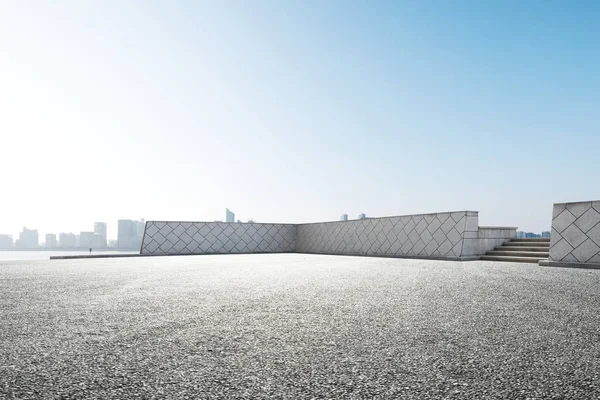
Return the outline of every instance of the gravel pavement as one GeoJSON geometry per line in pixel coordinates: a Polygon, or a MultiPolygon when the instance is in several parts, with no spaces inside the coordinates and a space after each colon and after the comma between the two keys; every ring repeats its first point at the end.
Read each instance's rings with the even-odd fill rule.
{"type": "Polygon", "coordinates": [[[455,399],[600,398],[600,271],[540,267],[535,265],[487,262],[459,262],[288,254],[276,254],[5,262],[0,262],[0,399],[371,399],[455,399]]]}

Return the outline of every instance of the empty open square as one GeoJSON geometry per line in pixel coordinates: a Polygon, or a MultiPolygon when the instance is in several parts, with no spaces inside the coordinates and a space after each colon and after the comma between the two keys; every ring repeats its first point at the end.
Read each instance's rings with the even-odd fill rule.
{"type": "Polygon", "coordinates": [[[259,254],[10,262],[0,262],[0,398],[149,398],[470,398],[597,398],[600,393],[600,270],[547,268],[531,265],[480,261],[464,262],[293,254],[259,254]]]}

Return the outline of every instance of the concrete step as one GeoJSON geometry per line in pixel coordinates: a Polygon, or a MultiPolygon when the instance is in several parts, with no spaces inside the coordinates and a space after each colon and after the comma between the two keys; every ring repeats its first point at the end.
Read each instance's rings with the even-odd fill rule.
{"type": "Polygon", "coordinates": [[[517,251],[495,250],[486,252],[486,255],[503,256],[513,256],[522,257],[549,258],[549,252],[533,251],[517,251]]]}
{"type": "Polygon", "coordinates": [[[509,241],[503,243],[503,246],[512,247],[542,247],[549,248],[549,242],[517,242],[509,241]]]}
{"type": "Polygon", "coordinates": [[[543,260],[546,258],[538,257],[522,257],[502,256],[488,255],[484,255],[480,257],[481,260],[490,261],[514,262],[519,263],[527,263],[538,264],[539,260],[543,260]]]}
{"type": "Polygon", "coordinates": [[[510,239],[510,241],[515,242],[550,242],[550,238],[522,238],[516,239],[510,239]]]}
{"type": "Polygon", "coordinates": [[[496,246],[495,245],[494,250],[515,251],[521,251],[542,252],[548,252],[549,248],[545,246],[544,247],[536,246],[532,247],[526,246],[528,247],[522,246],[506,246],[502,245],[504,246],[496,246]]]}

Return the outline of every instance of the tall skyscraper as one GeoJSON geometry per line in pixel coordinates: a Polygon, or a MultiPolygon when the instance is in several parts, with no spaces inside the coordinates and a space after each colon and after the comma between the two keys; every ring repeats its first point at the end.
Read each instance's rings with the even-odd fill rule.
{"type": "Polygon", "coordinates": [[[76,248],[77,246],[77,237],[75,234],[71,233],[60,233],[59,236],[59,242],[58,244],[60,248],[76,248]]]}
{"type": "Polygon", "coordinates": [[[13,238],[11,235],[0,234],[0,249],[6,250],[15,248],[14,247],[13,238]]]}
{"type": "Polygon", "coordinates": [[[145,226],[144,220],[118,220],[118,236],[117,247],[120,249],[138,249],[141,247],[145,226]]]}
{"type": "Polygon", "coordinates": [[[55,234],[49,233],[45,235],[45,247],[48,248],[56,248],[57,246],[57,237],[55,234]]]}
{"type": "Polygon", "coordinates": [[[226,218],[225,222],[230,223],[234,223],[235,221],[235,215],[233,212],[226,208],[226,218]]]}
{"type": "Polygon", "coordinates": [[[93,248],[94,246],[94,236],[95,236],[94,232],[89,232],[85,231],[87,232],[80,232],[79,238],[79,242],[78,247],[86,249],[89,248],[93,248]]]}
{"type": "Polygon", "coordinates": [[[134,226],[134,230],[135,236],[134,241],[133,248],[137,249],[141,248],[141,244],[142,244],[145,227],[145,224],[144,219],[142,219],[138,221],[134,220],[133,222],[134,226]]]}
{"type": "Polygon", "coordinates": [[[340,218],[341,221],[347,221],[348,219],[348,214],[342,214],[340,218]]]}
{"type": "Polygon", "coordinates": [[[128,249],[132,248],[133,244],[133,238],[135,237],[134,233],[133,220],[118,220],[118,243],[117,247],[120,249],[128,249]]]}
{"type": "MultiPolygon", "coordinates": [[[[103,222],[95,222],[94,225],[94,234],[100,237],[96,239],[95,240],[96,244],[101,246],[99,247],[106,247],[107,239],[107,224],[103,222]]],[[[94,246],[97,247],[99,246],[94,246]]]]}
{"type": "Polygon", "coordinates": [[[19,235],[19,239],[17,239],[15,247],[19,249],[34,249],[38,247],[39,243],[39,235],[37,230],[31,230],[24,227],[22,232],[19,235]]]}
{"type": "Polygon", "coordinates": [[[357,218],[360,219],[364,219],[366,218],[366,214],[365,213],[362,213],[358,214],[357,218]]]}

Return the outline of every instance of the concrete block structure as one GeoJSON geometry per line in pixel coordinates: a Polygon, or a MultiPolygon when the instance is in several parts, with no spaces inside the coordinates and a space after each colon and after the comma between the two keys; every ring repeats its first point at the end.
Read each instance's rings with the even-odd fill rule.
{"type": "Polygon", "coordinates": [[[141,249],[141,255],[216,254],[298,252],[303,253],[444,259],[449,260],[474,260],[502,241],[516,236],[516,228],[478,227],[478,212],[473,211],[450,212],[327,222],[300,224],[288,224],[197,222],[147,221],[141,249]]]}
{"type": "Polygon", "coordinates": [[[484,254],[491,249],[501,245],[510,240],[516,238],[517,227],[497,227],[479,226],[477,233],[477,239],[473,244],[476,248],[474,252],[477,254],[484,254]]]}
{"type": "Polygon", "coordinates": [[[600,201],[584,201],[586,202],[554,203],[551,230],[551,240],[548,261],[541,261],[539,265],[550,266],[600,268],[600,201]]]}
{"type": "Polygon", "coordinates": [[[265,253],[274,253],[293,252],[296,246],[297,226],[292,224],[238,223],[208,222],[147,221],[141,251],[142,255],[206,254],[265,253]]]}
{"type": "Polygon", "coordinates": [[[477,233],[477,213],[469,211],[377,218],[368,218],[356,220],[305,224],[298,225],[297,252],[327,254],[411,257],[454,259],[473,259],[475,254],[464,248],[466,229],[472,229],[477,233]],[[475,218],[475,226],[469,221],[475,218]]]}

